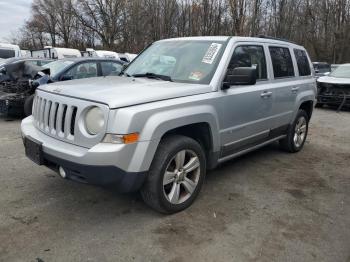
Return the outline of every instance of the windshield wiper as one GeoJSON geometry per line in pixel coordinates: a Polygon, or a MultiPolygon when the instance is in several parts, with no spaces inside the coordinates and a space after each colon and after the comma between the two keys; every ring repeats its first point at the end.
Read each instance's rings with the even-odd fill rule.
{"type": "Polygon", "coordinates": [[[146,72],[148,73],[138,74],[131,75],[134,77],[145,77],[154,79],[158,79],[166,81],[168,81],[172,82],[172,80],[170,76],[157,74],[153,73],[152,73],[146,72]]]}

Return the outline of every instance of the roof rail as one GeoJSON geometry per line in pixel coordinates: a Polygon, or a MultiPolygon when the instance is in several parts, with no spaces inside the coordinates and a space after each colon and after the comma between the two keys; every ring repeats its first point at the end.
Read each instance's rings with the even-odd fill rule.
{"type": "Polygon", "coordinates": [[[258,38],[261,38],[275,40],[282,41],[290,43],[297,44],[296,42],[289,40],[281,38],[274,37],[263,35],[258,35],[258,38]]]}

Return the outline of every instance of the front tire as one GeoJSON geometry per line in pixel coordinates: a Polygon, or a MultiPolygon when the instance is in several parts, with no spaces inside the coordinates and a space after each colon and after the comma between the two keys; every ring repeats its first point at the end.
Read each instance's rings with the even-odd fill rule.
{"type": "Polygon", "coordinates": [[[309,120],[308,113],[307,115],[306,111],[300,109],[293,123],[289,126],[287,134],[287,137],[281,140],[280,143],[281,148],[286,151],[291,153],[295,153],[300,151],[303,147],[305,143],[307,136],[308,132],[309,120]]]}
{"type": "Polygon", "coordinates": [[[197,197],[203,183],[206,171],[206,159],[202,148],[198,142],[186,136],[175,135],[166,138],[161,141],[152,163],[145,183],[141,190],[142,197],[145,203],[154,209],[162,213],[171,214],[181,211],[189,207],[197,197]]]}

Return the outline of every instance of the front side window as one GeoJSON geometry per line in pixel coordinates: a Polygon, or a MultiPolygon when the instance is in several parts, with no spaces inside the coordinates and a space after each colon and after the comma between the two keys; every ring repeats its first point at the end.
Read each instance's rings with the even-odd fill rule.
{"type": "Polygon", "coordinates": [[[294,49],[294,52],[296,59],[299,72],[299,76],[309,76],[311,75],[311,71],[309,61],[306,53],[304,50],[294,49]]]}
{"type": "Polygon", "coordinates": [[[273,67],[274,75],[275,78],[280,78],[291,77],[295,76],[294,71],[294,69],[292,59],[290,52],[288,48],[280,47],[269,47],[273,67]]]}
{"type": "Polygon", "coordinates": [[[97,65],[95,62],[92,62],[88,63],[82,63],[76,66],[75,66],[66,73],[65,72],[64,78],[73,80],[74,79],[80,79],[93,77],[97,77],[97,65]]]}
{"type": "Polygon", "coordinates": [[[131,76],[147,74],[155,74],[170,77],[171,80],[175,82],[179,82],[203,84],[209,84],[214,74],[226,45],[226,43],[222,41],[192,40],[168,40],[154,43],[136,58],[128,67],[124,73],[131,76]]]}
{"type": "Polygon", "coordinates": [[[232,70],[238,67],[251,67],[256,68],[257,74],[257,80],[263,80],[267,79],[267,72],[266,61],[263,46],[246,45],[248,46],[239,46],[235,49],[228,67],[228,75],[232,74],[232,70]]]}
{"type": "Polygon", "coordinates": [[[105,76],[118,76],[122,70],[123,68],[124,67],[120,64],[113,62],[101,62],[102,75],[105,76]]]}

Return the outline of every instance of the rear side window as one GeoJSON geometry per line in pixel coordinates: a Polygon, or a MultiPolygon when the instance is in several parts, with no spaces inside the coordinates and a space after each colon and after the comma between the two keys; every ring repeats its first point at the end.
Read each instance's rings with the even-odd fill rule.
{"type": "Polygon", "coordinates": [[[246,46],[239,46],[235,49],[230,62],[228,69],[228,74],[231,74],[232,70],[238,67],[251,67],[256,68],[257,74],[257,79],[259,80],[263,80],[267,79],[267,74],[266,61],[263,47],[261,46],[248,45],[246,46]]]}
{"type": "Polygon", "coordinates": [[[309,61],[306,53],[304,50],[294,49],[294,53],[295,55],[300,76],[307,76],[311,75],[311,71],[309,61]]]}
{"type": "Polygon", "coordinates": [[[274,74],[274,77],[277,78],[291,77],[295,76],[294,71],[294,69],[292,59],[290,52],[288,48],[280,47],[269,47],[270,52],[271,56],[274,74]]]}

